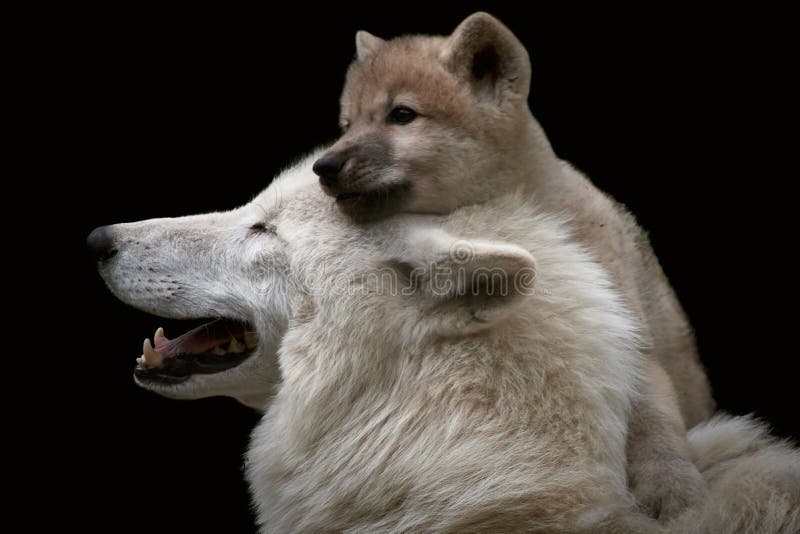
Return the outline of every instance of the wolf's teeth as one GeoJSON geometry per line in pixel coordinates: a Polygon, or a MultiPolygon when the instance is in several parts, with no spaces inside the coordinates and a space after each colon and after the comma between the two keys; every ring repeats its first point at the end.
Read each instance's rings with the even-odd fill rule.
{"type": "Polygon", "coordinates": [[[146,338],[143,343],[143,358],[146,365],[152,367],[157,367],[161,365],[164,356],[153,348],[149,338],[146,338]]]}
{"type": "Polygon", "coordinates": [[[144,368],[146,364],[145,360],[143,356],[140,356],[140,357],[136,359],[137,365],[140,367],[144,368]]]}
{"type": "Polygon", "coordinates": [[[164,331],[162,327],[159,327],[156,331],[154,337],[154,343],[158,344],[157,343],[157,341],[161,338],[166,338],[164,331]]]}
{"type": "Polygon", "coordinates": [[[256,333],[252,332],[246,332],[244,338],[246,347],[249,349],[255,348],[258,343],[258,337],[256,333]]]}
{"type": "Polygon", "coordinates": [[[224,350],[219,346],[215,346],[211,351],[212,354],[216,355],[221,356],[226,354],[225,350],[224,350]]]}
{"type": "Polygon", "coordinates": [[[242,352],[247,348],[237,340],[234,337],[230,342],[228,349],[228,352],[235,353],[240,353],[242,352]]]}

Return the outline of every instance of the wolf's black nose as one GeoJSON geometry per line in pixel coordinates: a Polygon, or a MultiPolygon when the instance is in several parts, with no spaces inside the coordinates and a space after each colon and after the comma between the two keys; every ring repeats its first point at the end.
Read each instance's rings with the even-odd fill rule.
{"type": "Polygon", "coordinates": [[[333,186],[337,180],[339,174],[345,163],[347,158],[341,153],[335,153],[331,154],[327,154],[317,160],[313,166],[313,170],[320,178],[320,182],[327,187],[333,186]]]}
{"type": "Polygon", "coordinates": [[[109,226],[102,226],[94,229],[89,235],[87,239],[87,246],[92,258],[97,261],[104,261],[114,256],[118,251],[114,248],[113,235],[109,226]]]}

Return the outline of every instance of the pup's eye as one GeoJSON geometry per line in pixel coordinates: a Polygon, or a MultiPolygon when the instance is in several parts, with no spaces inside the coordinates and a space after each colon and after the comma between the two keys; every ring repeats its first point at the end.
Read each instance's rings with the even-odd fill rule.
{"type": "Polygon", "coordinates": [[[269,234],[275,234],[275,228],[271,225],[261,222],[259,222],[254,224],[249,228],[248,233],[249,235],[266,233],[269,234]]]}
{"type": "Polygon", "coordinates": [[[391,110],[387,117],[387,123],[403,125],[411,122],[419,115],[412,109],[405,106],[397,106],[391,110]]]}

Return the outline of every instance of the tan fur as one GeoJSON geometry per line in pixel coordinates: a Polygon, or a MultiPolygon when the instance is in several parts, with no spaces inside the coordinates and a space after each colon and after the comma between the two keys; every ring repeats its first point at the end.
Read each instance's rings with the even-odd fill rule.
{"type": "Polygon", "coordinates": [[[489,15],[478,13],[465,20],[450,37],[401,37],[387,42],[363,32],[357,40],[357,59],[349,69],[341,101],[341,120],[345,133],[327,154],[349,154],[349,159],[330,194],[361,192],[363,196],[339,203],[342,210],[358,219],[380,217],[399,211],[418,213],[447,213],[460,206],[482,202],[522,184],[547,209],[570,217],[575,240],[588,248],[611,275],[644,327],[647,389],[632,418],[629,438],[631,484],[642,507],[653,515],[668,518],[704,492],[702,479],[688,460],[684,429],[708,418],[715,408],[707,379],[697,354],[692,330],[644,234],[631,215],[567,163],[558,159],[527,105],[531,66],[524,47],[505,26],[489,15]],[[417,110],[419,118],[401,126],[387,122],[387,115],[398,104],[417,110]],[[377,145],[383,147],[380,158],[361,147],[377,145]]]}

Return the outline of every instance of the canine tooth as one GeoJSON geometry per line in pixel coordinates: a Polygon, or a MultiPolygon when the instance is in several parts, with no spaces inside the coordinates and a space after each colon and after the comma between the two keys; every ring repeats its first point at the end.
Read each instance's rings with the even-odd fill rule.
{"type": "Polygon", "coordinates": [[[166,338],[164,331],[162,327],[159,327],[156,331],[154,337],[154,343],[158,341],[158,339],[162,338],[166,338]]]}
{"type": "Polygon", "coordinates": [[[243,344],[240,343],[237,339],[233,338],[230,342],[228,349],[228,352],[235,353],[239,353],[243,352],[246,348],[243,344]]]}
{"type": "Polygon", "coordinates": [[[147,365],[152,367],[156,367],[161,365],[163,359],[163,355],[154,349],[151,344],[149,338],[146,338],[143,343],[143,357],[147,365]]]}
{"type": "Polygon", "coordinates": [[[212,354],[216,355],[221,356],[226,354],[225,350],[224,350],[219,346],[215,346],[211,351],[212,354]]]}
{"type": "Polygon", "coordinates": [[[246,332],[244,337],[246,348],[254,348],[258,343],[258,337],[256,333],[252,332],[246,332]]]}
{"type": "Polygon", "coordinates": [[[143,368],[147,365],[143,356],[140,356],[140,357],[136,359],[137,365],[143,368]]]}

